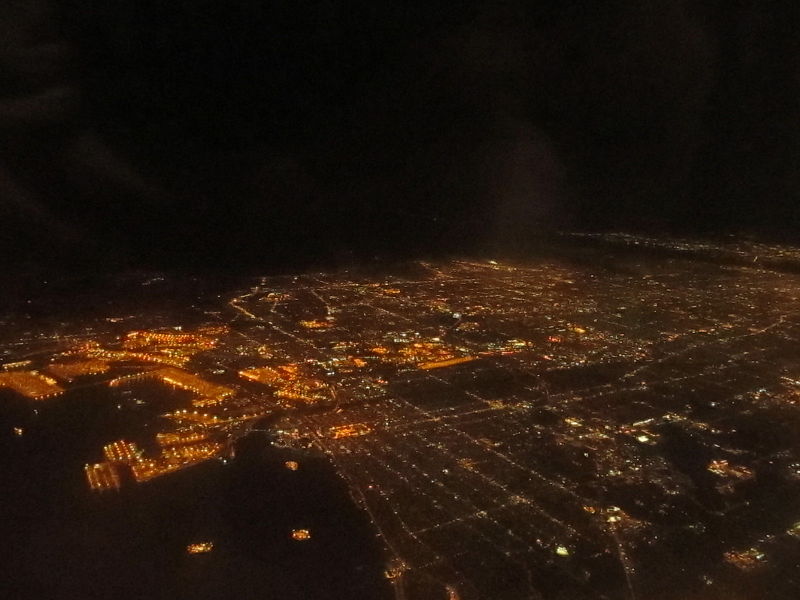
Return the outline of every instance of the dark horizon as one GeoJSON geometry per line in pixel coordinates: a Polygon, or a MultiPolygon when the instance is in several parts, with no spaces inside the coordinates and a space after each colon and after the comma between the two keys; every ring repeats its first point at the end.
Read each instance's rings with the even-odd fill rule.
{"type": "Polygon", "coordinates": [[[38,1],[26,0],[5,8],[0,23],[8,43],[0,72],[6,90],[0,104],[0,127],[7,141],[0,156],[0,210],[5,222],[0,245],[6,268],[81,270],[87,265],[243,271],[365,260],[521,247],[558,230],[619,230],[676,235],[746,235],[798,244],[800,174],[800,96],[799,9],[794,3],[650,2],[586,9],[579,3],[466,3],[459,11],[440,1],[419,8],[403,3],[257,3],[240,0],[226,4],[38,1]]]}

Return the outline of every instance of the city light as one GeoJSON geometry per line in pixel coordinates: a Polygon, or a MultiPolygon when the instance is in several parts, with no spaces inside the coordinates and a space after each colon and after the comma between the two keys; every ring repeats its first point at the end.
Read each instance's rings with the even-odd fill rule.
{"type": "Polygon", "coordinates": [[[291,533],[292,539],[299,541],[305,541],[311,539],[311,534],[309,530],[305,529],[294,529],[291,533]]]}
{"type": "MultiPolygon", "coordinates": [[[[292,489],[305,484],[324,456],[388,549],[386,576],[402,588],[406,571],[461,591],[521,566],[553,578],[564,597],[586,597],[587,586],[602,586],[605,597],[646,597],[664,547],[685,573],[684,590],[698,582],[719,587],[724,575],[758,578],[785,566],[785,548],[800,538],[800,512],[770,512],[763,486],[789,497],[800,480],[800,460],[793,446],[792,416],[800,404],[800,372],[791,360],[800,332],[794,314],[800,287],[786,272],[693,265],[601,273],[579,264],[542,261],[525,265],[463,261],[415,264],[414,275],[373,280],[340,274],[263,278],[218,301],[206,324],[188,333],[176,327],[143,328],[168,318],[139,318],[134,332],[92,331],[58,343],[21,345],[0,369],[0,385],[22,405],[69,410],[87,398],[106,395],[116,420],[79,462],[95,502],[116,503],[115,490],[155,488],[151,481],[206,462],[209,472],[237,462],[241,438],[265,435],[262,450],[275,458],[292,489]],[[674,551],[691,544],[711,549],[701,569],[674,551]],[[118,421],[128,416],[147,427],[123,428],[118,421]],[[709,538],[729,525],[731,534],[712,544],[709,538]],[[36,399],[64,397],[41,405],[36,399]]],[[[15,445],[21,449],[39,435],[41,421],[16,420],[33,433],[15,445]]],[[[290,529],[292,522],[282,528],[295,542],[312,539],[309,529],[290,529]]],[[[190,555],[211,551],[212,541],[187,545],[190,555]]]]}
{"type": "Polygon", "coordinates": [[[0,388],[5,387],[10,388],[16,392],[30,399],[39,400],[47,399],[62,394],[65,390],[53,379],[42,374],[37,371],[12,371],[8,372],[0,372],[0,388]]]}
{"type": "Polygon", "coordinates": [[[190,554],[203,554],[208,553],[212,551],[214,547],[214,542],[206,541],[208,542],[201,542],[189,544],[186,548],[186,552],[190,554]]]}

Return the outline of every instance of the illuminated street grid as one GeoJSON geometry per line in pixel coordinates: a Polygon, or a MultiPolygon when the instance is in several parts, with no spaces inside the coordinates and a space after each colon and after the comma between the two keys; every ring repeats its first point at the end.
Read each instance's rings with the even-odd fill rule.
{"type": "Polygon", "coordinates": [[[760,270],[676,263],[651,271],[608,273],[553,264],[525,267],[463,262],[434,267],[416,280],[394,280],[378,285],[320,276],[269,281],[231,301],[231,307],[252,325],[244,335],[286,357],[329,366],[347,353],[330,351],[346,342],[347,351],[369,358],[365,348],[437,340],[457,354],[481,357],[478,361],[430,371],[401,364],[388,379],[385,398],[332,411],[288,415],[280,424],[286,445],[307,438],[329,453],[360,503],[369,511],[390,549],[411,572],[446,582],[463,598],[624,598],[731,597],[736,589],[760,589],[763,597],[796,597],[797,573],[790,571],[778,586],[771,579],[799,557],[793,526],[800,518],[800,509],[781,498],[798,498],[798,430],[779,423],[798,424],[796,404],[800,388],[791,375],[798,372],[798,278],[760,270]],[[330,329],[308,331],[295,324],[300,317],[333,320],[330,329]],[[349,424],[367,425],[349,437],[334,434],[349,424]]]}
{"type": "MultiPolygon", "coordinates": [[[[119,489],[126,467],[139,482],[215,457],[228,457],[231,443],[269,415],[276,444],[326,452],[383,539],[398,598],[416,598],[408,590],[438,590],[451,598],[665,599],[798,598],[800,545],[800,276],[757,267],[628,257],[609,268],[583,262],[540,261],[532,264],[460,261],[411,264],[379,276],[344,273],[259,278],[206,313],[207,323],[193,333],[157,330],[74,336],[46,360],[58,362],[66,382],[81,373],[86,361],[106,361],[92,385],[126,386],[147,378],[193,392],[190,406],[166,413],[154,435],[160,454],[152,459],[124,440],[108,440],[107,462],[85,467],[88,483],[97,491],[119,489]]],[[[45,343],[30,335],[31,342],[16,343],[4,368],[10,374],[47,366],[24,346],[45,343]]]]}

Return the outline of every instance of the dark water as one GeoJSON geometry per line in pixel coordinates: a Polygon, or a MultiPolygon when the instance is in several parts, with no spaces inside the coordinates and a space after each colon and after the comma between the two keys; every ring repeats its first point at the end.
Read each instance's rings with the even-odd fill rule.
{"type": "Polygon", "coordinates": [[[387,598],[393,596],[383,573],[385,555],[368,521],[352,502],[344,485],[325,458],[295,455],[269,445],[266,434],[253,434],[239,443],[236,459],[225,464],[215,460],[115,493],[91,494],[83,478],[83,463],[101,460],[102,443],[122,437],[135,440],[152,437],[153,414],[184,400],[180,393],[162,391],[161,406],[152,399],[155,390],[144,387],[133,392],[150,401],[144,407],[133,404],[130,391],[101,387],[78,389],[39,407],[39,415],[31,415],[29,404],[4,391],[0,397],[0,577],[3,598],[57,600],[63,598],[167,599],[268,598],[296,599],[387,598]],[[212,554],[187,555],[186,544],[207,539],[216,543],[212,554]],[[303,542],[292,541],[290,533],[293,528],[309,528],[313,539],[303,542]],[[301,469],[295,472],[284,468],[284,460],[298,460],[301,469]],[[17,425],[25,426],[25,436],[15,437],[10,429],[17,425]]]}

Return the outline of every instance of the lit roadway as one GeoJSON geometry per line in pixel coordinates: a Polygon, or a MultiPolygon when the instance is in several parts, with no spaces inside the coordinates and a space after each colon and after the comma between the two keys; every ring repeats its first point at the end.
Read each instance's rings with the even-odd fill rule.
{"type": "MultiPolygon", "coordinates": [[[[684,263],[635,266],[636,273],[594,271],[553,262],[520,266],[467,261],[418,265],[414,274],[388,276],[383,280],[348,279],[347,274],[269,279],[230,301],[241,320],[237,327],[254,345],[278,348],[288,362],[316,363],[335,373],[333,346],[343,343],[370,363],[355,376],[370,377],[380,360],[368,357],[370,346],[400,346],[435,341],[459,355],[484,356],[479,362],[424,372],[400,360],[381,400],[364,404],[353,402],[339,410],[287,414],[280,427],[297,429],[330,457],[381,534],[389,554],[410,567],[405,577],[424,574],[464,598],[547,598],[554,581],[573,598],[660,598],[676,587],[733,590],[745,579],[763,578],[786,551],[768,553],[764,569],[743,573],[722,558],[727,544],[789,545],[788,529],[800,514],[786,514],[784,533],[768,537],[741,507],[753,505],[745,485],[724,489],[689,473],[672,440],[687,437],[706,454],[757,467],[763,457],[736,436],[736,420],[741,413],[782,411],[792,390],[780,378],[791,369],[800,374],[798,359],[800,283],[797,277],[764,269],[684,263]],[[337,440],[325,432],[350,423],[367,423],[371,432],[337,440]],[[722,517],[737,534],[730,541],[701,535],[722,517]],[[301,319],[334,319],[330,329],[309,330],[298,325],[301,319]],[[702,556],[680,550],[681,544],[703,548],[702,556]],[[280,294],[281,301],[263,302],[268,293],[280,294]],[[665,573],[659,562],[675,563],[675,570],[665,573]],[[529,344],[518,350],[512,343],[521,338],[529,344]]],[[[792,447],[773,451],[789,466],[792,447]]],[[[784,470],[783,485],[790,491],[797,482],[784,470]]],[[[341,383],[334,374],[328,383],[336,390],[341,383]]]]}

